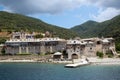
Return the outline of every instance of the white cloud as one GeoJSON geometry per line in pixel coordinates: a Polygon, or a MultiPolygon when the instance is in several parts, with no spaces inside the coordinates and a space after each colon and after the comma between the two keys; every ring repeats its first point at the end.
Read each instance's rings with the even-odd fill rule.
{"type": "Polygon", "coordinates": [[[98,15],[92,15],[93,19],[96,21],[102,22],[103,21],[108,20],[114,17],[115,17],[115,16],[120,14],[120,10],[118,10],[114,8],[108,8],[104,10],[101,10],[98,15]]]}
{"type": "Polygon", "coordinates": [[[30,14],[45,13],[55,14],[58,13],[65,11],[63,10],[73,9],[81,5],[84,0],[19,0],[21,1],[15,0],[0,0],[0,4],[4,6],[5,10],[9,10],[7,11],[11,10],[9,11],[25,14],[30,14]]]}
{"type": "Polygon", "coordinates": [[[112,7],[118,9],[120,9],[120,0],[88,0],[89,3],[97,6],[104,7],[109,8],[107,7],[112,7]]]}
{"type": "Polygon", "coordinates": [[[120,0],[108,0],[110,1],[106,0],[89,0],[88,3],[89,1],[89,5],[94,5],[99,8],[98,13],[97,15],[93,14],[89,17],[91,17],[96,21],[102,22],[103,21],[108,20],[114,17],[115,17],[115,16],[120,14],[120,0]]]}
{"type": "Polygon", "coordinates": [[[120,14],[120,0],[0,0],[0,5],[3,5],[4,6],[4,10],[6,11],[18,13],[29,15],[39,14],[43,13],[50,14],[55,14],[63,12],[67,10],[69,10],[79,7],[83,5],[85,6],[90,5],[88,6],[92,5],[93,7],[93,5],[99,8],[99,9],[103,8],[105,10],[103,10],[97,13],[100,13],[97,15],[92,14],[93,19],[97,20],[98,21],[103,21],[111,18],[119,14],[120,14]]]}

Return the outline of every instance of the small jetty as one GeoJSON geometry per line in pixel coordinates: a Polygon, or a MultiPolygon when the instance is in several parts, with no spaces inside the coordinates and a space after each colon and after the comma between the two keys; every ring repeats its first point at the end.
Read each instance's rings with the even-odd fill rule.
{"type": "Polygon", "coordinates": [[[75,68],[81,66],[87,65],[90,64],[86,59],[74,59],[72,64],[68,64],[64,66],[67,68],[75,68]]]}

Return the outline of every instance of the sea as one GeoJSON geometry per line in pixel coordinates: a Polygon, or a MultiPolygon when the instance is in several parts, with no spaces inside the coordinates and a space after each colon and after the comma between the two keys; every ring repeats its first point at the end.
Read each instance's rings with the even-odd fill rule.
{"type": "Polygon", "coordinates": [[[59,64],[43,63],[0,63],[0,80],[120,80],[120,65],[93,65],[83,66],[75,68],[65,68],[64,65],[66,64],[59,64]]]}

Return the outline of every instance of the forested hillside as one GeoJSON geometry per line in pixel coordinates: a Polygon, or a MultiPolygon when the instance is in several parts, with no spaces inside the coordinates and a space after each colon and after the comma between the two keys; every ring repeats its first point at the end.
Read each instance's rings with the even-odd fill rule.
{"type": "Polygon", "coordinates": [[[58,26],[53,25],[46,23],[41,20],[34,18],[26,16],[19,14],[10,13],[2,11],[0,11],[0,31],[6,31],[4,32],[8,31],[7,32],[15,31],[19,31],[23,30],[24,31],[31,32],[35,31],[36,32],[40,32],[44,33],[44,32],[48,31],[54,35],[55,36],[57,36],[61,38],[67,38],[65,39],[70,38],[77,36],[77,33],[74,32],[68,29],[62,28],[58,26]]]}

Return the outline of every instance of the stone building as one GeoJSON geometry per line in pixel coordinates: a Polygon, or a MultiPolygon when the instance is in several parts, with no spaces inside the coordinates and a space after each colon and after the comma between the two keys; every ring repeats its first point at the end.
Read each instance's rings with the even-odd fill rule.
{"type": "Polygon", "coordinates": [[[107,53],[111,52],[112,53],[115,55],[117,54],[115,50],[115,43],[113,38],[101,38],[103,39],[99,38],[89,38],[87,39],[73,40],[68,40],[66,46],[66,50],[68,54],[68,59],[77,59],[82,57],[83,56],[92,57],[96,56],[96,52],[98,51],[104,53],[104,55],[107,53]]]}
{"type": "Polygon", "coordinates": [[[10,40],[7,40],[5,43],[5,53],[8,54],[33,54],[50,53],[59,52],[63,52],[63,50],[66,50],[68,57],[68,59],[78,59],[84,57],[82,56],[92,57],[96,56],[96,54],[98,51],[104,53],[104,55],[107,53],[113,53],[115,55],[117,54],[115,50],[115,43],[113,38],[92,38],[84,39],[76,38],[73,40],[68,40],[57,38],[58,37],[53,38],[49,37],[36,39],[34,38],[34,34],[32,34],[21,32],[13,32],[13,34],[10,40]]]}
{"type": "Polygon", "coordinates": [[[8,54],[36,54],[45,53],[49,53],[47,52],[51,53],[55,52],[60,51],[64,48],[66,47],[66,41],[64,39],[56,38],[46,38],[36,39],[32,36],[34,36],[34,34],[30,34],[21,32],[14,32],[11,39],[6,41],[5,45],[6,47],[5,51],[7,55],[8,54]]]}

